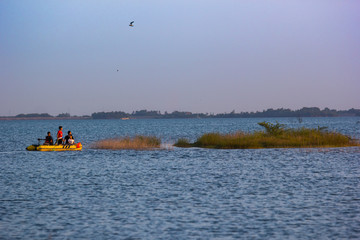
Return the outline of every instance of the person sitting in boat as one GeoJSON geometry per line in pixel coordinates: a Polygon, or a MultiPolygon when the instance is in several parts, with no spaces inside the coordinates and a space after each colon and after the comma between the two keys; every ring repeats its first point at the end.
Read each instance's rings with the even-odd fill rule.
{"type": "Polygon", "coordinates": [[[72,135],[71,131],[68,131],[68,135],[66,136],[64,140],[65,140],[65,144],[66,144],[70,145],[74,143],[74,139],[72,135]]]}
{"type": "Polygon", "coordinates": [[[45,140],[44,145],[53,145],[53,139],[50,132],[48,132],[46,137],[45,140]]]}
{"type": "Polygon", "coordinates": [[[70,145],[73,145],[75,141],[74,140],[72,134],[68,140],[68,144],[70,145]]]}
{"type": "Polygon", "coordinates": [[[63,137],[62,126],[59,126],[59,131],[57,133],[57,144],[59,145],[63,143],[63,137]]]}

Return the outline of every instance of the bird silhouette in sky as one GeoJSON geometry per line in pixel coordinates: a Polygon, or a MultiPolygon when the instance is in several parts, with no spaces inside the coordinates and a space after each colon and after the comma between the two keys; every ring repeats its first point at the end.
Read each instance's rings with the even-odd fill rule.
{"type": "Polygon", "coordinates": [[[130,22],[129,26],[132,27],[133,27],[133,25],[134,21],[133,21],[131,22],[130,22]]]}

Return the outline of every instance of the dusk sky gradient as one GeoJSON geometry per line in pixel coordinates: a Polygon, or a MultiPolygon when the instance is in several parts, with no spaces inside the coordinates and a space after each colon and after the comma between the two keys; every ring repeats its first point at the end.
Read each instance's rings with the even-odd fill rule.
{"type": "Polygon", "coordinates": [[[218,0],[132,1],[106,0],[102,1],[86,0],[0,0],[0,116],[11,116],[21,113],[48,113],[53,115],[68,112],[72,115],[83,115],[101,111],[121,111],[130,112],[143,109],[173,112],[173,110],[209,113],[259,111],[269,108],[290,108],[294,110],[304,107],[314,107],[338,109],[360,108],[360,1],[340,0],[218,0]],[[129,27],[130,21],[134,21],[134,27],[129,27]]]}

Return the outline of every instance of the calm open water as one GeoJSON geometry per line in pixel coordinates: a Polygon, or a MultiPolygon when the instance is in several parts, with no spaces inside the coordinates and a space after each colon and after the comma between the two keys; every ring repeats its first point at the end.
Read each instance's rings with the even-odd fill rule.
{"type": "Polygon", "coordinates": [[[225,133],[238,130],[251,131],[260,129],[257,123],[264,120],[283,123],[290,127],[310,127],[325,126],[360,139],[360,118],[304,118],[301,124],[294,117],[273,119],[184,119],[162,120],[78,120],[0,121],[0,239],[295,239],[360,239],[360,148],[303,149],[222,150],[169,148],[165,150],[147,151],[124,150],[120,151],[94,150],[86,147],[98,139],[120,136],[132,136],[137,134],[156,135],[169,145],[182,136],[194,140],[203,133],[216,131],[225,133]],[[24,149],[51,130],[54,136],[59,125],[64,126],[64,133],[71,129],[77,141],[83,142],[84,148],[82,152],[28,152],[24,149]]]}

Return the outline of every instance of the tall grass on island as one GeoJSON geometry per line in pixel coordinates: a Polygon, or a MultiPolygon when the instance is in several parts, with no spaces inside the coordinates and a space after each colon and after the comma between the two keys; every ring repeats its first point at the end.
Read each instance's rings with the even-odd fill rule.
{"type": "Polygon", "coordinates": [[[341,147],[360,146],[359,141],[337,132],[328,131],[324,128],[319,127],[316,129],[303,128],[295,129],[288,129],[282,124],[276,123],[276,124],[264,122],[259,123],[259,125],[265,128],[265,131],[256,131],[252,133],[237,132],[225,134],[217,133],[207,133],[198,138],[194,143],[190,143],[190,141],[183,138],[179,140],[173,145],[177,147],[195,147],[221,149],[249,149],[272,148],[302,148],[325,147],[341,147]]]}
{"type": "Polygon", "coordinates": [[[123,137],[107,139],[100,140],[91,144],[91,148],[96,149],[101,149],[120,150],[124,149],[141,150],[148,150],[160,148],[161,142],[162,141],[158,138],[153,136],[141,136],[139,135],[132,138],[130,137],[123,137]]]}

